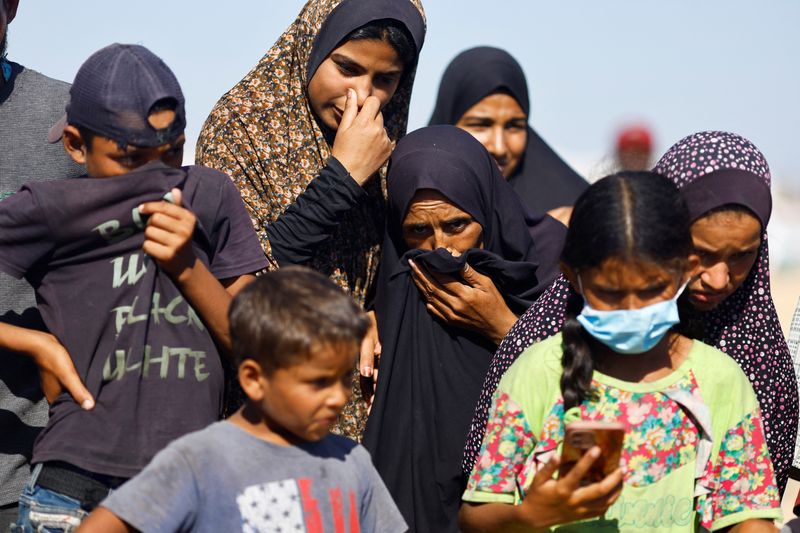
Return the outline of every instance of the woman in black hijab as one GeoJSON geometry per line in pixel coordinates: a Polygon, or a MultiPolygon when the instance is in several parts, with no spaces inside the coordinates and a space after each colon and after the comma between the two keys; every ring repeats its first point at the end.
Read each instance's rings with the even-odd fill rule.
{"type": "Polygon", "coordinates": [[[545,212],[571,205],[589,184],[564,162],[553,150],[526,122],[531,117],[527,82],[522,68],[512,56],[503,50],[491,47],[478,47],[460,53],[448,66],[441,81],[437,102],[429,125],[452,124],[468,131],[481,141],[498,162],[504,175],[529,208],[537,212],[545,212]],[[490,109],[499,109],[501,114],[489,113],[490,109]],[[486,110],[476,109],[482,104],[487,105],[486,110]],[[514,107],[518,113],[509,113],[514,107]],[[506,95],[512,98],[500,100],[506,95]],[[487,100],[493,97],[497,102],[487,100]]]}
{"type": "Polygon", "coordinates": [[[529,307],[545,287],[537,280],[537,252],[530,229],[546,217],[527,216],[519,198],[503,178],[489,153],[472,136],[452,126],[435,126],[416,131],[401,140],[391,158],[388,179],[389,211],[375,304],[380,339],[383,348],[376,395],[363,441],[412,531],[428,532],[457,531],[457,517],[464,480],[460,466],[464,442],[485,374],[497,344],[484,334],[451,326],[435,318],[425,295],[414,282],[409,259],[418,270],[449,275],[467,284],[476,276],[488,277],[502,298],[501,304],[517,316],[529,307]]]}

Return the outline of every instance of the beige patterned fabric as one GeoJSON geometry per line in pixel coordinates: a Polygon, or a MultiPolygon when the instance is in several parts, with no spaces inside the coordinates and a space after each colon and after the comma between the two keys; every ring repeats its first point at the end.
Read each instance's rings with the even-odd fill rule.
{"type": "MultiPolygon", "coordinates": [[[[197,144],[196,163],[220,170],[228,174],[240,190],[272,269],[279,268],[272,256],[266,230],[320,172],[329,156],[331,147],[314,116],[306,93],[308,64],[314,42],[325,20],[338,5],[347,0],[309,0],[293,23],[254,68],[218,101],[204,125],[197,144]]],[[[383,233],[385,210],[385,167],[365,187],[369,199],[352,211],[329,241],[322,245],[309,266],[329,276],[362,305],[375,278],[383,233]]],[[[400,87],[383,111],[389,136],[394,142],[405,134],[411,93],[415,71],[416,64],[405,74],[400,87]]],[[[352,437],[360,436],[365,416],[359,388],[356,383],[353,404],[347,407],[339,432],[352,437]]],[[[411,2],[425,19],[420,0],[394,0],[411,2]]]]}

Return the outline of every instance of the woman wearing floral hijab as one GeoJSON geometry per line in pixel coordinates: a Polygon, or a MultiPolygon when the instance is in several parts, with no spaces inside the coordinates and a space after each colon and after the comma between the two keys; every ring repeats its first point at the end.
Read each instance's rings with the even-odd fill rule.
{"type": "MultiPolygon", "coordinates": [[[[724,132],[703,132],[689,136],[675,144],[660,160],[654,170],[671,179],[680,189],[690,208],[693,242],[702,264],[698,277],[689,284],[682,300],[684,313],[682,324],[690,334],[730,355],[741,366],[753,385],[763,414],[767,442],[780,491],[784,490],[793,456],[798,420],[798,400],[797,381],[771,296],[766,227],[771,212],[770,171],[764,156],[752,143],[740,136],[724,132]]],[[[570,289],[562,276],[517,322],[498,349],[486,378],[468,438],[463,466],[467,472],[474,464],[485,428],[489,402],[500,378],[517,357],[532,343],[552,335],[561,329],[570,289]]]]}
{"type": "MultiPolygon", "coordinates": [[[[363,305],[375,277],[385,216],[385,164],[396,141],[404,135],[417,60],[425,35],[424,14],[419,0],[309,0],[293,23],[250,73],[219,100],[205,123],[198,142],[196,162],[228,173],[240,190],[272,269],[289,264],[304,264],[329,276],[363,305]]],[[[349,436],[359,436],[365,413],[356,397],[342,420],[341,432],[349,436]]]]}

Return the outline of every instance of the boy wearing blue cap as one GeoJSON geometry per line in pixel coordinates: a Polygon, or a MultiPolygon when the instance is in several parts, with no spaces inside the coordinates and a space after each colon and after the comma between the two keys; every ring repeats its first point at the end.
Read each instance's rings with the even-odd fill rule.
{"type": "MultiPolygon", "coordinates": [[[[49,423],[36,440],[32,457],[33,473],[21,499],[17,531],[74,527],[112,490],[140,471],[158,451],[176,438],[218,420],[224,391],[220,352],[229,350],[227,310],[231,297],[267,264],[237,190],[226,175],[203,167],[181,167],[185,115],[183,94],[171,70],[143,46],[114,44],[95,53],[81,67],[72,86],[66,116],[51,129],[50,141],[61,139],[68,154],[88,171],[83,178],[30,184],[0,203],[0,270],[26,280],[34,287],[42,317],[68,359],[59,364],[73,367],[91,395],[76,402],[54,382],[43,382],[51,406],[49,423]]],[[[25,351],[26,331],[4,325],[0,330],[0,347],[25,351]]]]}

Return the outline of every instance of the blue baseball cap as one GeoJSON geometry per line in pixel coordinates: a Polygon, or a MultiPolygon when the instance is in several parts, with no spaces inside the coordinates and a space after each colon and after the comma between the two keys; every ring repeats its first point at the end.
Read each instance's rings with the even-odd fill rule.
{"type": "Polygon", "coordinates": [[[186,126],[184,98],[179,84],[174,74],[162,60],[145,47],[137,45],[115,43],[92,54],[81,66],[70,89],[70,100],[66,107],[66,114],[49,130],[48,141],[52,143],[60,139],[67,124],[83,127],[126,146],[154,147],[174,142],[183,132],[186,126]],[[156,104],[166,103],[175,111],[175,118],[167,127],[159,129],[152,126],[148,119],[156,104]]]}

